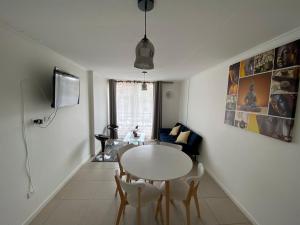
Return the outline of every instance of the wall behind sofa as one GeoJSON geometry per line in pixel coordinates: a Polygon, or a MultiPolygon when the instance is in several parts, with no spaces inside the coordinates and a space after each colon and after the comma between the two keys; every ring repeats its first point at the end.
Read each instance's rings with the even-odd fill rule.
{"type": "Polygon", "coordinates": [[[300,38],[300,28],[292,31],[230,59],[223,63],[198,74],[194,76],[182,84],[182,88],[186,93],[182,95],[181,106],[182,109],[188,108],[187,112],[184,110],[180,113],[180,120],[187,123],[190,127],[203,136],[204,140],[202,146],[201,159],[204,163],[207,169],[246,213],[253,222],[260,225],[300,225],[300,181],[299,177],[300,165],[300,98],[298,98],[298,102],[294,130],[294,139],[293,143],[287,143],[261,135],[249,132],[230,126],[224,124],[225,103],[229,65],[262,52],[292,41],[300,38]]]}
{"type": "Polygon", "coordinates": [[[162,127],[165,128],[170,128],[174,126],[178,121],[179,117],[179,102],[181,94],[181,81],[174,81],[170,83],[163,83],[162,88],[162,127]]]}
{"type": "Polygon", "coordinates": [[[83,162],[87,160],[90,154],[89,147],[89,124],[87,79],[86,70],[49,49],[31,40],[21,36],[8,27],[1,25],[0,30],[0,126],[0,225],[19,225],[28,220],[31,216],[83,162]],[[55,65],[62,69],[79,76],[81,84],[80,89],[80,105],[59,109],[53,123],[46,129],[33,127],[30,119],[46,117],[54,110],[50,108],[52,80],[52,72],[55,65]],[[20,84],[23,80],[23,94],[25,102],[25,117],[28,145],[30,153],[32,177],[35,187],[35,193],[30,200],[26,198],[28,182],[25,171],[25,151],[22,139],[21,116],[21,95],[20,84]]]}

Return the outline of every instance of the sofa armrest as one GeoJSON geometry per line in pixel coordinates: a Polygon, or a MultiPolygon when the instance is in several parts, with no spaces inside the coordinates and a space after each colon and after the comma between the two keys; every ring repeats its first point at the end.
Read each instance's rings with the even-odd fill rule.
{"type": "Polygon", "coordinates": [[[170,133],[171,132],[171,128],[160,128],[159,132],[162,133],[170,133]]]}
{"type": "Polygon", "coordinates": [[[199,146],[200,142],[201,144],[202,139],[203,138],[199,135],[193,132],[190,137],[187,144],[190,146],[194,146],[195,147],[199,146]]]}

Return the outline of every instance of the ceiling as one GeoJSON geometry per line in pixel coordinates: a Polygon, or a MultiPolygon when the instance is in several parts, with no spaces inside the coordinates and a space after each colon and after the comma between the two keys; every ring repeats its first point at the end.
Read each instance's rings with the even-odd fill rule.
{"type": "MultiPolygon", "coordinates": [[[[149,72],[149,78],[153,79],[176,80],[184,79],[272,38],[292,29],[300,26],[300,0],[176,0],[156,0],[154,9],[148,13],[148,36],[156,48],[154,59],[155,69],[149,72]]],[[[133,67],[136,45],[143,36],[143,13],[137,8],[137,0],[25,0],[0,0],[0,19],[18,31],[22,32],[27,36],[40,42],[64,56],[93,71],[102,76],[119,79],[138,79],[143,77],[141,71],[133,67]]]]}

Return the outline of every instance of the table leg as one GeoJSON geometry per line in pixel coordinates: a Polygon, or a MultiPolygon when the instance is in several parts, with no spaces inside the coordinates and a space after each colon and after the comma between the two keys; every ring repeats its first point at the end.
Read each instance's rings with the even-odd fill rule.
{"type": "Polygon", "coordinates": [[[169,225],[170,224],[169,217],[169,211],[170,195],[170,186],[169,181],[165,181],[165,187],[166,203],[166,225],[169,225]]]}

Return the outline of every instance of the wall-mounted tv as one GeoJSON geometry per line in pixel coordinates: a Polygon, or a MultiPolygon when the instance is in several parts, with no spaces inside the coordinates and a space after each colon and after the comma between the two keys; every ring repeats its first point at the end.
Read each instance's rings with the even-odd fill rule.
{"type": "Polygon", "coordinates": [[[80,94],[80,82],[79,77],[76,76],[63,71],[56,67],[54,68],[53,77],[53,97],[51,107],[55,108],[59,108],[79,104],[80,94]]]}

